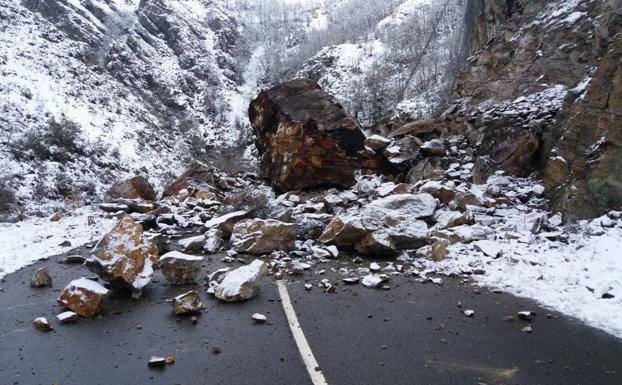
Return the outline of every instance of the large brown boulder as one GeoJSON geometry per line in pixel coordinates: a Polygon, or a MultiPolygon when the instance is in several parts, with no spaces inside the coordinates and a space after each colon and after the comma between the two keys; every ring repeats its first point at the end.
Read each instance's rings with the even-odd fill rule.
{"type": "Polygon", "coordinates": [[[91,257],[87,260],[86,265],[103,280],[113,285],[129,288],[135,297],[140,296],[143,287],[151,281],[154,269],[158,263],[158,249],[156,245],[144,239],[142,226],[130,216],[126,214],[115,227],[100,240],[93,250],[91,257]]]}
{"type": "Polygon", "coordinates": [[[354,184],[354,171],[363,167],[376,168],[373,159],[365,159],[363,155],[365,137],[355,119],[348,115],[344,109],[314,81],[297,79],[280,85],[260,93],[258,97],[252,101],[249,110],[250,119],[256,138],[257,146],[261,156],[261,164],[263,173],[272,180],[273,185],[280,190],[287,191],[326,186],[349,188],[354,184]]]}
{"type": "Polygon", "coordinates": [[[145,177],[137,176],[132,178],[115,183],[105,194],[104,200],[107,202],[111,202],[120,199],[143,199],[152,201],[156,199],[156,193],[153,187],[145,177]]]}

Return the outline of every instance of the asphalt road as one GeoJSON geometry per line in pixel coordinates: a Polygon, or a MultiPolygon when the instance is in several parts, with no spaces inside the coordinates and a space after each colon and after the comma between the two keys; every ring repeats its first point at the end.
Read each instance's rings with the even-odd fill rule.
{"type": "MultiPolygon", "coordinates": [[[[333,385],[429,384],[434,385],[486,384],[583,385],[622,383],[622,341],[582,324],[575,320],[540,308],[530,301],[482,290],[476,295],[473,286],[446,279],[443,286],[417,283],[410,277],[394,277],[391,282],[391,290],[373,290],[358,286],[338,286],[335,294],[324,293],[317,285],[310,291],[304,290],[304,283],[313,283],[324,277],[309,274],[287,284],[292,303],[312,351],[328,384],[333,385]],[[522,310],[536,311],[532,335],[522,332],[525,321],[503,321],[505,315],[513,315],[522,310]],[[461,314],[458,303],[476,312],[472,319],[461,314]]],[[[80,265],[59,264],[53,258],[4,277],[0,286],[0,384],[50,385],[133,384],[212,384],[245,385],[312,384],[291,332],[272,277],[265,278],[259,296],[245,303],[221,304],[201,291],[208,309],[194,326],[188,318],[175,318],[166,299],[190,289],[169,286],[158,273],[140,300],[130,300],[121,294],[111,297],[98,318],[69,325],[60,325],[54,316],[62,311],[55,300],[66,283],[75,278],[92,275],[80,265]],[[55,279],[53,288],[32,289],[29,285],[30,273],[44,264],[55,279]],[[150,355],[175,355],[176,362],[161,369],[148,368],[147,361],[150,355]],[[45,334],[33,328],[30,321],[39,316],[45,316],[54,323],[55,330],[45,334]],[[250,318],[255,311],[268,316],[268,324],[255,324],[250,318]],[[217,346],[221,354],[212,352],[217,346]]],[[[209,272],[222,266],[217,257],[204,264],[209,272]]]]}

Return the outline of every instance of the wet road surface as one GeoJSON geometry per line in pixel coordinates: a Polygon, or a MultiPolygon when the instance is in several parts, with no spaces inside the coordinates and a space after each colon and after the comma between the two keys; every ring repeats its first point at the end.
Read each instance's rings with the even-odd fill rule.
{"type": "MultiPolygon", "coordinates": [[[[285,282],[292,306],[326,383],[333,385],[429,384],[434,385],[486,384],[583,385],[622,383],[622,341],[570,318],[541,308],[531,301],[482,289],[477,294],[474,286],[461,284],[459,280],[445,279],[443,286],[416,283],[412,277],[401,276],[390,279],[391,290],[376,290],[338,284],[336,294],[328,294],[315,285],[309,292],[303,286],[327,278],[335,281],[337,276],[318,276],[308,272],[303,276],[285,282]],[[533,333],[527,334],[521,331],[527,322],[502,320],[522,310],[536,311],[537,315],[532,323],[533,333]],[[476,312],[473,318],[464,317],[457,303],[476,312]]],[[[261,295],[245,303],[225,304],[212,299],[200,286],[175,287],[168,285],[158,271],[140,301],[130,300],[120,293],[111,296],[98,318],[69,325],[60,325],[54,316],[62,311],[54,300],[71,279],[94,275],[80,265],[59,264],[55,257],[8,275],[0,283],[0,384],[48,384],[74,385],[109,384],[242,384],[247,385],[312,384],[298,346],[293,337],[273,277],[263,278],[261,295]],[[194,326],[188,318],[177,318],[165,300],[193,288],[199,288],[207,310],[198,317],[198,323],[194,326]],[[28,285],[32,271],[46,265],[55,281],[52,288],[33,289],[28,285]],[[147,361],[151,355],[163,356],[173,354],[177,362],[162,369],[148,368],[147,361]],[[43,315],[53,323],[55,330],[46,334],[35,330],[30,321],[43,315]],[[250,318],[256,311],[268,317],[268,324],[256,324],[250,318]]],[[[225,266],[214,255],[205,265],[206,272],[225,266]]]]}

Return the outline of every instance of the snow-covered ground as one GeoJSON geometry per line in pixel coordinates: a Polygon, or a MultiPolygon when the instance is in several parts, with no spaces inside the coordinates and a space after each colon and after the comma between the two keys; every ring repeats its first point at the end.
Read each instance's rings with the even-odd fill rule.
{"type": "Polygon", "coordinates": [[[0,278],[38,260],[63,253],[89,242],[96,241],[114,226],[117,220],[101,218],[101,212],[96,212],[91,208],[85,207],[63,216],[60,220],[55,222],[47,218],[32,218],[16,223],[0,223],[0,274],[0,278]],[[70,245],[64,246],[60,244],[69,241],[70,245]]]}
{"type": "MultiPolygon", "coordinates": [[[[471,275],[475,282],[492,289],[497,289],[538,301],[543,306],[576,318],[590,325],[622,338],[622,222],[613,220],[606,216],[589,222],[583,222],[559,231],[535,235],[498,229],[494,240],[477,241],[470,244],[456,244],[449,247],[447,260],[437,263],[427,263],[428,268],[444,274],[470,274],[477,269],[482,269],[486,273],[471,275]]],[[[520,221],[520,215],[513,218],[520,221]]],[[[529,219],[524,223],[532,223],[529,219]]]]}

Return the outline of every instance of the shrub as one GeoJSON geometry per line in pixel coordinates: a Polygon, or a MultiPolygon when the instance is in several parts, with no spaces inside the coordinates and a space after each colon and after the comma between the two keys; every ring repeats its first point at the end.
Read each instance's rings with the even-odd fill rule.
{"type": "Polygon", "coordinates": [[[23,158],[29,154],[33,157],[42,160],[50,160],[65,163],[72,159],[74,155],[86,155],[82,145],[79,141],[80,127],[75,123],[64,119],[58,122],[53,118],[46,127],[33,129],[25,134],[23,138],[17,142],[13,153],[16,158],[23,158]]]}
{"type": "Polygon", "coordinates": [[[17,201],[16,196],[14,191],[8,184],[7,178],[0,178],[0,214],[8,213],[14,209],[16,205],[17,201]]]}

